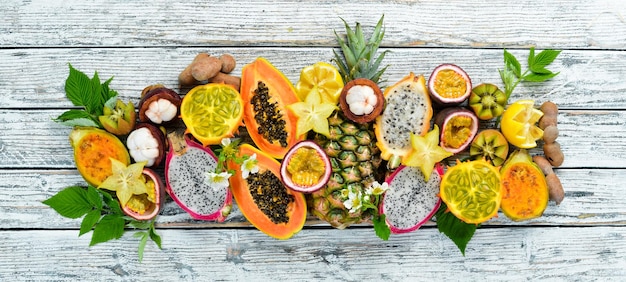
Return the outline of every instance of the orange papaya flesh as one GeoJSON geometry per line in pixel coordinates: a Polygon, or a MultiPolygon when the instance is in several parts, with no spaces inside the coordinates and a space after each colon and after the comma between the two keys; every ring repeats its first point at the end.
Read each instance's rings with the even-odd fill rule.
{"type": "Polygon", "coordinates": [[[130,163],[130,156],[124,144],[114,135],[104,130],[90,127],[78,127],[73,129],[70,135],[70,142],[74,152],[74,158],[78,171],[88,183],[96,187],[100,185],[104,180],[112,174],[111,163],[110,157],[116,159],[128,166],[130,163]]]}
{"type": "Polygon", "coordinates": [[[503,195],[501,205],[501,209],[507,217],[515,221],[521,221],[536,218],[542,215],[547,206],[549,198],[549,192],[544,174],[539,167],[532,162],[532,159],[526,150],[521,149],[514,152],[505,163],[501,170],[501,182],[503,195]]]}
{"type": "Polygon", "coordinates": [[[307,210],[304,194],[292,190],[285,187],[280,176],[280,163],[269,155],[247,144],[242,144],[239,149],[239,157],[256,154],[258,173],[250,173],[246,179],[243,178],[240,165],[230,161],[228,167],[236,172],[229,179],[232,193],[239,208],[246,219],[259,230],[276,239],[287,239],[291,237],[302,229],[306,220],[307,210]]]}
{"type": "Polygon", "coordinates": [[[304,139],[305,135],[297,136],[296,132],[297,116],[287,109],[288,105],[299,102],[294,86],[281,71],[277,69],[264,58],[257,58],[255,61],[243,67],[242,72],[240,92],[244,103],[244,123],[251,138],[257,147],[274,158],[282,159],[289,149],[299,141],[304,139]]]}

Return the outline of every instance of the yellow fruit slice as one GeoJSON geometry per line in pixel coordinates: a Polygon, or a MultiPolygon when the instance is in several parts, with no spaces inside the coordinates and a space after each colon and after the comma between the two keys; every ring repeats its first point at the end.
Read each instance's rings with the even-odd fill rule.
{"type": "Polygon", "coordinates": [[[207,84],[194,87],[185,96],[181,104],[180,110],[182,119],[187,128],[187,132],[189,132],[205,146],[219,144],[224,137],[232,137],[234,133],[242,123],[243,111],[243,101],[238,91],[230,85],[222,84],[207,84]]]}
{"type": "Polygon", "coordinates": [[[450,211],[458,218],[467,223],[474,224],[479,224],[488,220],[496,215],[500,206],[502,199],[500,174],[497,168],[484,160],[475,160],[477,161],[459,162],[454,166],[447,169],[440,186],[440,196],[447,206],[450,211]]]}
{"type": "Polygon", "coordinates": [[[328,103],[337,104],[344,84],[340,74],[334,66],[324,62],[319,62],[301,69],[300,78],[295,87],[298,98],[302,101],[306,100],[306,97],[311,93],[319,93],[323,103],[328,103]]]}
{"type": "Polygon", "coordinates": [[[538,109],[534,108],[534,100],[519,100],[510,105],[505,111],[502,116],[501,123],[501,131],[509,143],[519,148],[533,148],[537,146],[536,140],[542,138],[543,132],[536,124],[543,115],[543,113],[538,109]]]}

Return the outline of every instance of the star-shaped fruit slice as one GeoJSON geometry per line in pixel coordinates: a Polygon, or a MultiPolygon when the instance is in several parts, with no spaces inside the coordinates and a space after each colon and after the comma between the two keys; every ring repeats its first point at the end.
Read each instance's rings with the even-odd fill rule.
{"type": "Polygon", "coordinates": [[[291,104],[287,107],[298,117],[297,126],[297,136],[304,134],[311,130],[328,137],[330,136],[328,121],[328,117],[332,114],[332,112],[338,108],[336,104],[326,102],[322,104],[320,94],[315,92],[310,92],[305,101],[291,104]]]}
{"type": "Polygon", "coordinates": [[[102,183],[97,187],[117,192],[116,193],[117,197],[121,205],[125,206],[126,204],[133,195],[147,194],[147,186],[144,178],[142,174],[143,169],[146,162],[141,162],[132,164],[127,167],[121,162],[113,158],[110,158],[112,166],[112,175],[110,176],[102,183]]]}
{"type": "Polygon", "coordinates": [[[412,149],[402,160],[402,164],[406,166],[418,167],[423,174],[426,181],[428,181],[436,163],[437,163],[448,157],[453,155],[453,153],[447,151],[440,146],[439,145],[439,129],[437,125],[434,125],[434,129],[430,131],[424,136],[416,135],[411,132],[410,139],[412,149]]]}

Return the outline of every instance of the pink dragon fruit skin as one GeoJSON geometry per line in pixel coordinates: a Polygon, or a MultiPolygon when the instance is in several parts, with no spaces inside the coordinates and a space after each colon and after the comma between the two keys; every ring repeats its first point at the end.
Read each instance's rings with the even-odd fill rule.
{"type": "Polygon", "coordinates": [[[425,182],[423,174],[418,168],[403,166],[398,167],[385,181],[390,185],[384,196],[379,207],[379,212],[386,214],[386,221],[392,233],[397,234],[406,233],[414,231],[430,220],[440,207],[441,200],[438,195],[443,169],[442,165],[437,165],[428,182],[425,182]]]}
{"type": "Polygon", "coordinates": [[[232,209],[232,193],[228,187],[216,190],[205,182],[205,172],[214,171],[217,166],[217,158],[210,148],[201,145],[186,137],[183,138],[184,146],[182,150],[176,151],[177,146],[171,144],[182,141],[170,138],[170,148],[166,160],[165,169],[166,191],[175,202],[193,218],[199,220],[214,220],[220,222],[224,221],[232,209]]]}

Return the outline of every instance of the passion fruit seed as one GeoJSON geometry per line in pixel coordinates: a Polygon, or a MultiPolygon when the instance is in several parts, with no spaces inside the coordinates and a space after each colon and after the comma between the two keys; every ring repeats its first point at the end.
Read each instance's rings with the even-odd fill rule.
{"type": "Polygon", "coordinates": [[[263,82],[259,81],[257,90],[256,88],[250,102],[252,104],[255,114],[254,118],[257,122],[259,124],[258,131],[263,137],[271,143],[278,141],[283,148],[288,146],[287,138],[286,123],[280,111],[277,107],[278,103],[270,101],[269,90],[267,86],[263,82]]]}
{"type": "Polygon", "coordinates": [[[453,70],[444,70],[439,72],[434,83],[434,88],[438,94],[445,98],[455,98],[460,96],[464,94],[467,90],[466,86],[465,81],[462,76],[453,70]]]}
{"type": "Polygon", "coordinates": [[[428,81],[428,87],[432,98],[437,102],[444,105],[458,105],[465,101],[469,96],[472,90],[471,81],[466,72],[461,68],[453,64],[442,64],[434,69],[428,81]]]}
{"type": "Polygon", "coordinates": [[[458,148],[467,142],[467,140],[471,137],[472,133],[470,129],[472,125],[473,121],[470,117],[464,116],[455,116],[450,119],[444,131],[444,137],[442,141],[445,147],[458,148]]]}
{"type": "Polygon", "coordinates": [[[290,159],[287,168],[288,172],[291,174],[292,182],[300,186],[311,186],[318,183],[320,179],[325,173],[325,162],[315,149],[305,147],[301,147],[296,150],[294,154],[290,159]]]}
{"type": "Polygon", "coordinates": [[[435,116],[435,123],[441,128],[440,141],[440,146],[446,150],[455,154],[465,150],[473,140],[478,130],[478,119],[473,112],[463,107],[447,107],[435,116]]]}
{"type": "Polygon", "coordinates": [[[289,222],[289,216],[287,212],[289,205],[295,201],[294,196],[288,193],[286,188],[278,177],[268,170],[263,172],[250,174],[247,180],[250,192],[255,203],[261,210],[272,222],[276,224],[289,222]]]}

